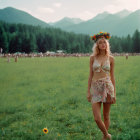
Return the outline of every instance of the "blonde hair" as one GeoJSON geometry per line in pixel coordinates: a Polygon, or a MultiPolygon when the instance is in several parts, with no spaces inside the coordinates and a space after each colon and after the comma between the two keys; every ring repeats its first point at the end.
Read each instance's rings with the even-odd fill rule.
{"type": "Polygon", "coordinates": [[[98,56],[100,54],[100,50],[98,44],[99,40],[104,39],[106,43],[106,51],[105,52],[106,56],[109,56],[111,54],[110,47],[111,47],[109,43],[109,41],[104,38],[101,38],[96,41],[98,42],[95,42],[92,48],[93,54],[92,55],[94,56],[98,56]]]}

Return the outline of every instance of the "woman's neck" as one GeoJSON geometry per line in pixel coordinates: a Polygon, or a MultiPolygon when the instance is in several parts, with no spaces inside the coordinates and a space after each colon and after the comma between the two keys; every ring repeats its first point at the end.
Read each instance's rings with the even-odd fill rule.
{"type": "Polygon", "coordinates": [[[105,56],[106,55],[105,51],[100,51],[99,55],[101,56],[105,56]]]}

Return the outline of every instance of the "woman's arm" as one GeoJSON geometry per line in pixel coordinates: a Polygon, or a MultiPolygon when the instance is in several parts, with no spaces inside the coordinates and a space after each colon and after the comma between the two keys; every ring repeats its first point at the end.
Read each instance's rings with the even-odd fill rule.
{"type": "Polygon", "coordinates": [[[115,64],[115,60],[113,56],[111,56],[111,62],[110,66],[111,64],[110,74],[112,83],[114,87],[114,95],[116,98],[116,94],[115,81],[114,70],[115,64]]]}
{"type": "Polygon", "coordinates": [[[92,68],[94,56],[90,56],[89,70],[89,74],[88,83],[88,95],[90,93],[90,89],[93,76],[93,69],[92,68]]]}

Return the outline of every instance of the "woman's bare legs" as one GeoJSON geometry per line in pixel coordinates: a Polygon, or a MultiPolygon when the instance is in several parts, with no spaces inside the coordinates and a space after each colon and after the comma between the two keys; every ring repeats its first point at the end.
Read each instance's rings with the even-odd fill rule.
{"type": "MultiPolygon", "coordinates": [[[[104,123],[107,130],[107,132],[110,124],[110,110],[111,104],[109,103],[103,103],[103,113],[104,123]]],[[[109,134],[108,138],[111,139],[111,134],[109,134]]],[[[103,140],[105,140],[106,139],[104,135],[103,138],[103,140]]]]}
{"type": "Polygon", "coordinates": [[[103,103],[103,113],[104,123],[106,127],[107,131],[108,130],[110,123],[110,110],[111,104],[109,103],[103,103]]]}
{"type": "Polygon", "coordinates": [[[101,102],[97,102],[99,103],[93,103],[92,106],[93,113],[94,117],[94,119],[99,128],[102,132],[105,137],[109,136],[108,135],[108,132],[104,123],[101,119],[101,102]]]}

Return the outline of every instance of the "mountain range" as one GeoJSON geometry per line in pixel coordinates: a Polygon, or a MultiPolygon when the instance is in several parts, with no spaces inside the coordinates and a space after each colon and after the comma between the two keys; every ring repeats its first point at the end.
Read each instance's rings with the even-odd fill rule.
{"type": "Polygon", "coordinates": [[[121,36],[127,36],[128,34],[132,35],[136,29],[140,30],[140,10],[136,10],[135,12],[131,12],[126,10],[123,10],[117,13],[113,14],[106,12],[101,13],[97,15],[93,18],[89,20],[81,22],[77,24],[74,24],[74,23],[68,26],[65,26],[65,23],[63,19],[60,21],[53,24],[54,27],[58,27],[66,31],[71,31],[77,33],[81,33],[86,34],[93,35],[93,33],[97,33],[100,31],[110,32],[112,35],[121,36]],[[61,26],[57,23],[60,23],[61,21],[61,26]]]}
{"type": "Polygon", "coordinates": [[[140,30],[140,9],[133,12],[129,11],[125,9],[114,14],[112,14],[108,12],[105,11],[105,12],[97,14],[96,16],[89,20],[85,21],[84,21],[79,18],[71,18],[65,17],[62,19],[56,22],[52,23],[53,22],[47,23],[34,17],[26,12],[10,7],[6,7],[8,8],[0,9],[0,20],[11,23],[21,23],[33,25],[39,25],[43,27],[55,27],[60,28],[63,30],[70,32],[80,33],[92,35],[98,33],[99,31],[103,31],[108,32],[112,35],[121,36],[119,37],[126,36],[129,34],[132,35],[136,29],[140,30]]]}

